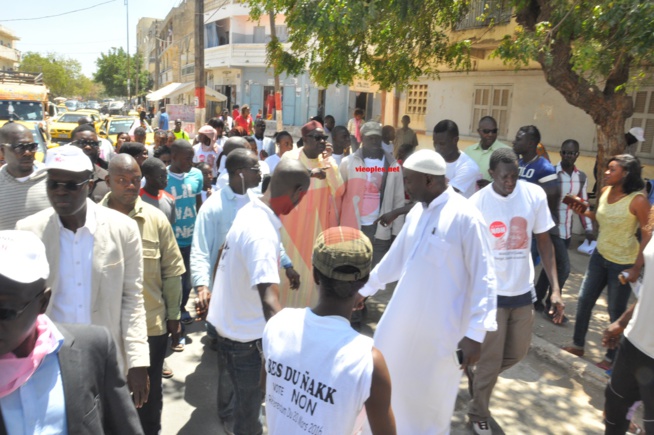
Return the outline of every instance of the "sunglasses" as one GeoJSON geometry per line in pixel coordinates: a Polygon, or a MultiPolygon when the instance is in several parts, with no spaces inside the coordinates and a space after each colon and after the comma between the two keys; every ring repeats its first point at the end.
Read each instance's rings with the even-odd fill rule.
{"type": "Polygon", "coordinates": [[[328,136],[326,135],[308,135],[308,137],[310,137],[317,141],[324,141],[328,139],[328,136]]]}
{"type": "Polygon", "coordinates": [[[256,167],[246,168],[241,168],[239,169],[244,169],[259,173],[261,172],[261,167],[259,166],[254,166],[256,167]]]}
{"type": "Polygon", "coordinates": [[[87,146],[95,147],[99,147],[100,143],[99,141],[95,140],[79,140],[71,142],[71,145],[74,145],[80,148],[83,148],[87,146]]]}
{"type": "Polygon", "coordinates": [[[0,307],[0,321],[10,321],[14,320],[20,316],[23,312],[27,310],[28,307],[44,293],[45,289],[41,290],[34,298],[25,304],[24,304],[22,308],[18,309],[4,308],[0,307]]]}
{"type": "Polygon", "coordinates": [[[38,148],[38,143],[34,142],[35,143],[28,143],[10,144],[6,143],[2,145],[10,146],[15,153],[21,155],[28,151],[33,152],[35,152],[38,148]]]}
{"type": "Polygon", "coordinates": [[[497,134],[498,130],[497,128],[493,129],[480,129],[479,131],[484,134],[497,134]]]}
{"type": "Polygon", "coordinates": [[[47,188],[50,190],[55,190],[60,186],[69,191],[76,191],[80,189],[84,185],[91,181],[88,179],[78,183],[76,183],[73,181],[62,182],[58,182],[53,180],[48,180],[46,183],[47,188]]]}

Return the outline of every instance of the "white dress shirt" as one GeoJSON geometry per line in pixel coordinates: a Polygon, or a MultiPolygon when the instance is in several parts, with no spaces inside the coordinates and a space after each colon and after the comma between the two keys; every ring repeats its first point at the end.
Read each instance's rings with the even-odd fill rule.
{"type": "Polygon", "coordinates": [[[60,253],[59,276],[59,287],[62,290],[52,295],[52,308],[51,317],[53,321],[64,323],[85,324],[91,324],[91,290],[93,263],[94,235],[96,228],[95,212],[88,206],[85,224],[74,233],[63,226],[60,219],[58,220],[60,227],[60,253]]]}

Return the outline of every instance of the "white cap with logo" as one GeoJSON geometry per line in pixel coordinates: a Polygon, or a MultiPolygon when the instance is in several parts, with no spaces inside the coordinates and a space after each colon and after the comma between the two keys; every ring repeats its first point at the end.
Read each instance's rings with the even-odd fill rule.
{"type": "Polygon", "coordinates": [[[93,172],[93,165],[89,157],[78,147],[70,145],[66,145],[60,147],[54,148],[47,151],[45,165],[47,170],[54,169],[62,170],[72,172],[82,172],[89,171],[93,172]]]}
{"type": "Polygon", "coordinates": [[[34,234],[27,231],[10,230],[0,231],[0,275],[1,275],[13,281],[25,284],[33,283],[41,279],[47,279],[49,275],[49,266],[46,255],[45,247],[42,241],[34,234]]]}

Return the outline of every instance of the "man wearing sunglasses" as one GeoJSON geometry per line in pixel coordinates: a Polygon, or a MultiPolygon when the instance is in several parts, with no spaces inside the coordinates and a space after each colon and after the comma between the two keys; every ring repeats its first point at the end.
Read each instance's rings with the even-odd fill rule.
{"type": "MultiPolygon", "coordinates": [[[[286,152],[281,161],[286,159],[299,160],[310,173],[311,184],[305,200],[289,214],[283,217],[282,241],[287,253],[300,276],[310,277],[312,272],[311,254],[314,241],[323,230],[339,225],[342,199],[344,191],[343,181],[335,161],[332,157],[325,157],[326,143],[327,137],[319,121],[310,121],[301,128],[303,147],[286,152]]],[[[300,308],[315,305],[318,297],[318,287],[311,279],[303,279],[297,292],[291,292],[290,286],[285,282],[280,289],[280,299],[286,306],[300,308]]]]}
{"type": "Polygon", "coordinates": [[[0,168],[0,230],[13,229],[17,221],[45,209],[50,206],[46,193],[45,183],[47,173],[36,165],[35,157],[38,147],[31,131],[22,125],[10,122],[0,128],[0,147],[5,157],[6,164],[0,168]]]}
{"type": "Polygon", "coordinates": [[[45,313],[52,294],[46,283],[50,273],[44,244],[30,231],[0,231],[0,321],[3,333],[0,345],[0,433],[46,433],[101,434],[105,433],[142,434],[136,411],[131,403],[124,377],[118,369],[115,346],[111,337],[103,327],[54,324],[45,313]]]}
{"type": "Polygon", "coordinates": [[[48,197],[52,207],[19,221],[16,229],[31,231],[43,241],[50,266],[53,271],[46,283],[52,290],[51,304],[46,313],[56,322],[104,326],[109,330],[116,344],[120,369],[125,373],[137,407],[141,407],[147,400],[149,389],[147,370],[149,363],[149,352],[142,289],[143,264],[141,242],[137,224],[131,219],[118,212],[95,204],[87,197],[92,185],[93,165],[80,148],[68,145],[49,150],[46,160],[48,197]]]}
{"type": "Polygon", "coordinates": [[[498,131],[497,121],[492,116],[484,116],[479,121],[477,131],[480,137],[480,141],[476,144],[470,146],[465,149],[465,154],[469,156],[479,167],[482,179],[477,182],[479,188],[485,187],[492,181],[489,170],[490,157],[495,150],[502,148],[509,148],[510,146],[498,140],[497,141],[498,131]]]}
{"type": "Polygon", "coordinates": [[[101,144],[92,125],[84,124],[79,126],[72,132],[71,136],[73,140],[70,145],[80,148],[88,157],[92,162],[94,170],[93,179],[94,183],[90,186],[89,193],[89,198],[96,203],[100,202],[106,195],[110,191],[105,181],[108,174],[107,170],[108,163],[100,157],[100,150],[101,144]]]}

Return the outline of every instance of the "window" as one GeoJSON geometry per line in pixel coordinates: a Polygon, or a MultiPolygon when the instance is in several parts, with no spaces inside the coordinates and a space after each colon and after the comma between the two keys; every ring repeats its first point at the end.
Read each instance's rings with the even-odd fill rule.
{"type": "Polygon", "coordinates": [[[288,33],[287,26],[285,25],[276,25],[275,27],[276,35],[279,41],[282,42],[286,42],[288,39],[288,33]]]}
{"type": "Polygon", "coordinates": [[[406,113],[416,115],[426,115],[428,92],[428,84],[415,84],[413,85],[409,85],[407,92],[407,106],[406,113]]]}
{"type": "Polygon", "coordinates": [[[498,136],[505,139],[508,135],[508,130],[510,105],[512,94],[512,87],[505,85],[476,85],[474,91],[472,113],[472,122],[470,126],[470,134],[475,135],[479,121],[482,117],[490,115],[498,122],[498,136]]]}
{"type": "Polygon", "coordinates": [[[488,27],[491,23],[498,24],[509,23],[512,12],[511,6],[507,0],[471,0],[469,7],[468,12],[464,18],[456,25],[456,30],[463,30],[467,29],[488,27]]]}
{"type": "Polygon", "coordinates": [[[650,86],[641,88],[633,95],[634,105],[634,111],[633,115],[627,123],[629,129],[635,127],[642,127],[644,131],[645,142],[640,143],[639,148],[636,152],[637,156],[642,155],[646,157],[652,157],[654,137],[654,87],[650,86]]]}
{"type": "Polygon", "coordinates": [[[253,39],[253,43],[264,43],[266,42],[265,33],[265,27],[263,26],[255,26],[254,28],[253,39]]]}

